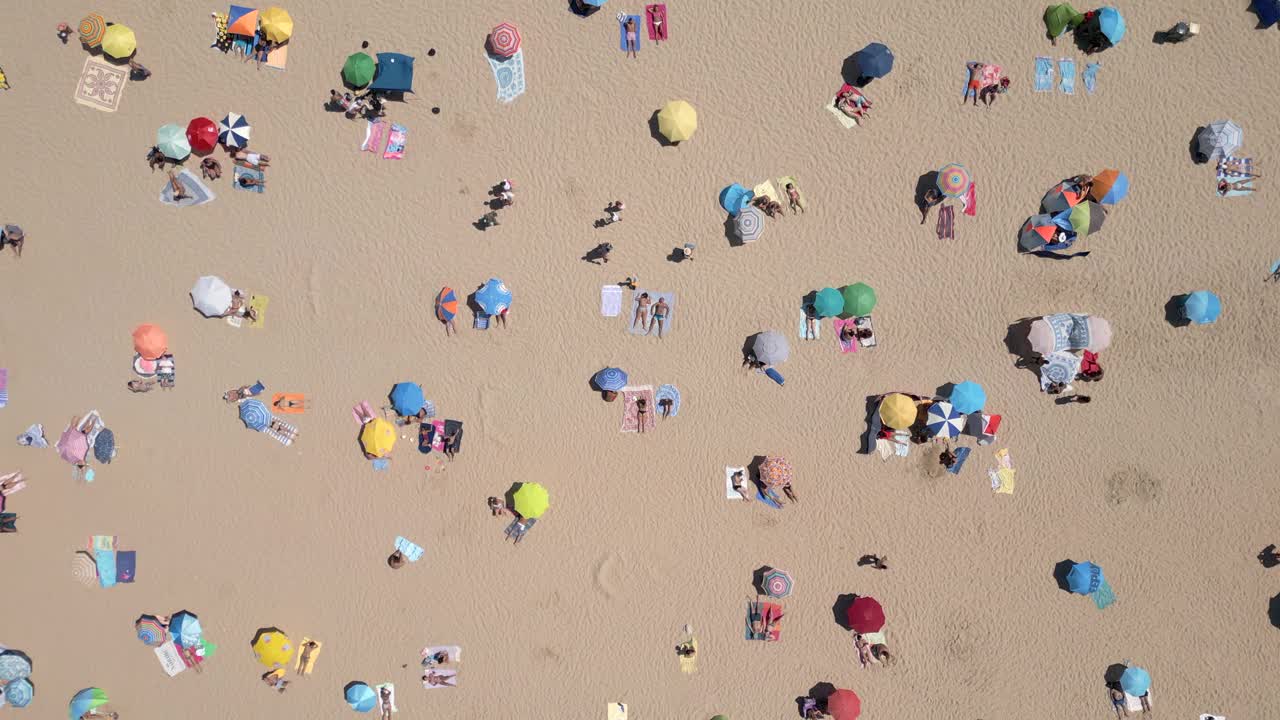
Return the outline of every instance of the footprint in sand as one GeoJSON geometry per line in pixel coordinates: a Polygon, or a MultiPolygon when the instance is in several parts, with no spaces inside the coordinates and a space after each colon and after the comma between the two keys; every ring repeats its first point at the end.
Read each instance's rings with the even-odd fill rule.
{"type": "Polygon", "coordinates": [[[618,584],[616,578],[617,572],[616,568],[620,561],[617,553],[610,553],[597,562],[594,574],[594,586],[608,598],[616,597],[618,584]]]}
{"type": "Polygon", "coordinates": [[[1145,471],[1137,468],[1124,468],[1108,476],[1105,482],[1105,496],[1109,505],[1120,506],[1132,500],[1143,503],[1151,502],[1160,496],[1162,482],[1145,471]]]}
{"type": "Polygon", "coordinates": [[[320,303],[325,294],[323,290],[323,286],[320,269],[316,263],[311,262],[308,277],[308,284],[307,293],[310,309],[314,316],[318,316],[322,315],[320,303]]]}

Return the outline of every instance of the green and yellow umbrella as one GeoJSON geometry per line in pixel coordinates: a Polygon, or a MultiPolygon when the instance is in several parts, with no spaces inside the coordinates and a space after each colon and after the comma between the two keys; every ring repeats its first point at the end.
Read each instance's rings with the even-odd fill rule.
{"type": "Polygon", "coordinates": [[[92,687],[81,690],[74,695],[69,704],[69,720],[80,720],[84,714],[96,709],[109,702],[107,694],[101,688],[92,687]]]}
{"type": "Polygon", "coordinates": [[[105,54],[116,59],[128,59],[136,50],[136,40],[133,30],[124,25],[116,24],[107,28],[102,38],[101,45],[105,54]]]}
{"type": "Polygon", "coordinates": [[[342,70],[342,75],[345,82],[357,88],[366,86],[371,82],[375,74],[376,64],[372,57],[362,52],[357,52],[347,57],[342,70]]]}
{"type": "Polygon", "coordinates": [[[549,507],[549,494],[546,488],[537,483],[522,483],[513,495],[513,509],[517,514],[526,519],[537,518],[544,514],[549,507]]]}

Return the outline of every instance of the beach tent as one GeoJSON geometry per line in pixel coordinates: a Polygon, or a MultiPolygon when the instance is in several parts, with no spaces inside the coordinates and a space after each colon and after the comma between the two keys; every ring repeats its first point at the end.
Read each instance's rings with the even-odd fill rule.
{"type": "Polygon", "coordinates": [[[859,282],[847,286],[842,289],[842,295],[844,299],[843,314],[847,316],[860,317],[869,315],[876,305],[877,300],[875,291],[865,283],[859,282]]]}
{"type": "Polygon", "coordinates": [[[1201,129],[1196,138],[1197,153],[1207,161],[1215,160],[1230,155],[1243,144],[1243,133],[1242,128],[1231,120],[1215,121],[1201,129]]]}
{"type": "Polygon", "coordinates": [[[492,29],[488,37],[489,50],[497,57],[508,58],[512,56],[520,49],[521,37],[517,28],[512,24],[503,22],[492,29]]]}
{"type": "Polygon", "coordinates": [[[817,292],[813,305],[815,314],[820,318],[835,317],[844,312],[845,302],[843,295],[836,288],[827,287],[817,292]]]}
{"type": "Polygon", "coordinates": [[[1151,679],[1149,674],[1145,669],[1135,666],[1129,666],[1123,672],[1120,679],[1120,684],[1123,691],[1129,695],[1136,697],[1140,697],[1149,691],[1151,684],[1151,679]]]}
{"type": "Polygon", "coordinates": [[[879,411],[883,424],[893,429],[906,430],[915,422],[918,412],[915,402],[909,397],[900,393],[892,393],[881,400],[879,411]]]}
{"type": "Polygon", "coordinates": [[[369,89],[387,92],[412,92],[413,70],[414,57],[399,53],[378,53],[376,72],[369,89]]]}
{"type": "Polygon", "coordinates": [[[123,24],[115,24],[107,27],[102,39],[101,44],[103,52],[114,59],[121,60],[129,58],[136,50],[136,38],[133,30],[123,24]]]}
{"type": "Polygon", "coordinates": [[[95,13],[90,13],[80,20],[79,27],[79,37],[82,43],[90,48],[99,46],[101,43],[106,31],[106,20],[101,14],[95,13]]]}
{"type": "Polygon", "coordinates": [[[232,112],[226,115],[220,122],[218,127],[219,133],[218,138],[219,142],[229,149],[243,148],[247,145],[251,134],[251,125],[243,115],[232,112]]]}
{"type": "Polygon", "coordinates": [[[1129,189],[1129,178],[1123,172],[1112,169],[1106,169],[1094,176],[1089,197],[1101,204],[1114,205],[1127,196],[1129,189]]]}
{"type": "Polygon", "coordinates": [[[26,708],[31,702],[34,695],[34,687],[28,678],[23,678],[11,681],[4,686],[3,691],[3,698],[6,703],[16,708],[26,708]]]}
{"type": "Polygon", "coordinates": [[[1019,247],[1025,251],[1030,252],[1041,249],[1047,244],[1051,243],[1060,229],[1053,221],[1053,215],[1044,213],[1030,217],[1023,225],[1019,235],[1019,247]]]}
{"type": "Polygon", "coordinates": [[[235,5],[231,5],[228,13],[227,34],[252,37],[256,35],[258,29],[259,13],[256,9],[235,5]]]}
{"type": "Polygon", "coordinates": [[[290,40],[293,28],[293,20],[287,11],[278,7],[271,7],[261,13],[259,19],[262,32],[268,42],[279,44],[290,40]]]}
{"type": "Polygon", "coordinates": [[[890,49],[882,43],[871,43],[854,54],[853,58],[860,78],[880,78],[886,76],[893,69],[894,57],[890,49]]]}
{"type": "Polygon", "coordinates": [[[100,688],[92,687],[80,690],[73,696],[69,704],[69,717],[73,720],[79,720],[86,713],[108,703],[109,699],[105,691],[100,688]]]}
{"type": "Polygon", "coordinates": [[[696,110],[687,102],[683,100],[676,100],[667,102],[658,114],[658,124],[659,132],[670,142],[677,143],[689,139],[697,129],[697,117],[696,110]]]}
{"type": "Polygon", "coordinates": [[[232,303],[233,291],[227,283],[217,276],[200,276],[190,291],[193,307],[205,317],[219,317],[229,309],[232,303]]]}
{"type": "Polygon", "coordinates": [[[157,647],[164,644],[168,637],[167,631],[159,619],[152,615],[142,615],[135,622],[137,637],[148,646],[157,647]]]}
{"type": "Polygon", "coordinates": [[[394,447],[396,439],[395,427],[388,421],[382,418],[376,418],[364,424],[360,436],[360,440],[365,452],[376,458],[381,458],[389,454],[394,447]]]}
{"type": "Polygon", "coordinates": [[[420,384],[409,382],[396,383],[389,395],[389,399],[396,412],[402,416],[415,416],[421,411],[425,403],[425,396],[420,384]]]}
{"type": "Polygon", "coordinates": [[[272,419],[272,415],[267,406],[261,401],[251,398],[242,401],[239,405],[239,416],[246,428],[260,432],[264,431],[269,425],[272,419]]]}
{"type": "Polygon", "coordinates": [[[838,689],[826,699],[826,711],[835,720],[855,720],[860,716],[861,708],[861,702],[859,696],[851,690],[843,689],[838,689]]]}
{"type": "Polygon", "coordinates": [[[1216,322],[1221,312],[1221,303],[1219,297],[1211,291],[1201,290],[1190,293],[1184,301],[1183,310],[1184,317],[1191,322],[1197,324],[1210,324],[1216,322]]]}
{"type": "Polygon", "coordinates": [[[549,508],[549,492],[540,483],[522,483],[512,496],[512,508],[521,518],[530,519],[541,517],[549,508]]]}
{"type": "Polygon", "coordinates": [[[885,615],[881,604],[873,598],[866,596],[858,596],[849,606],[847,612],[847,621],[852,630],[859,633],[872,633],[877,632],[883,628],[885,623],[885,615]]]}
{"type": "Polygon", "coordinates": [[[203,631],[197,616],[188,611],[184,610],[172,615],[169,625],[169,632],[176,645],[186,648],[195,648],[201,644],[203,631]]]}
{"type": "Polygon", "coordinates": [[[448,287],[444,287],[437,296],[436,305],[436,313],[441,322],[447,322],[451,320],[456,316],[458,309],[458,299],[454,290],[448,287]]]}
{"type": "Polygon", "coordinates": [[[754,192],[737,183],[733,183],[722,190],[719,195],[719,202],[722,208],[730,214],[735,216],[749,205],[754,196],[754,192]]]}
{"type": "Polygon", "coordinates": [[[1068,588],[1074,593],[1087,595],[1097,591],[1103,581],[1103,569],[1091,562],[1074,563],[1068,574],[1067,579],[1068,588]]]}
{"type": "Polygon", "coordinates": [[[165,124],[158,129],[156,144],[162,154],[171,159],[181,161],[191,154],[191,146],[187,139],[185,129],[175,124],[165,124]]]}
{"type": "Polygon", "coordinates": [[[943,167],[938,173],[936,184],[944,196],[952,198],[962,197],[968,190],[971,184],[971,179],[968,171],[963,165],[952,163],[943,167]]]}
{"type": "Polygon", "coordinates": [[[615,392],[620,390],[625,387],[629,379],[627,373],[619,368],[608,367],[599,371],[594,375],[593,380],[598,388],[603,391],[610,392],[615,392]]]}
{"type": "Polygon", "coordinates": [[[1106,217],[1106,209],[1098,203],[1091,200],[1087,200],[1076,205],[1068,210],[1063,211],[1054,215],[1054,221],[1060,228],[1075,233],[1078,239],[1100,230],[1106,217]]]}
{"type": "Polygon", "coordinates": [[[496,278],[490,278],[482,288],[475,293],[475,300],[485,314],[492,316],[499,314],[510,307],[512,300],[512,294],[502,281],[496,278]]]}
{"type": "Polygon", "coordinates": [[[956,411],[963,414],[968,414],[979,412],[984,408],[987,398],[985,391],[979,384],[971,381],[963,381],[953,387],[949,398],[956,411]]]}
{"type": "Polygon", "coordinates": [[[776,331],[770,330],[759,333],[752,344],[752,351],[757,361],[761,362],[767,365],[775,365],[786,361],[789,357],[789,344],[785,337],[776,331]]]}
{"type": "Polygon", "coordinates": [[[363,52],[357,52],[347,57],[342,70],[342,74],[344,81],[354,87],[359,88],[366,86],[373,80],[376,69],[375,59],[363,52]]]}
{"type": "Polygon", "coordinates": [[[1269,28],[1280,21],[1280,0],[1252,0],[1251,9],[1257,16],[1259,20],[1259,24],[1261,28],[1269,28]]]}
{"type": "Polygon", "coordinates": [[[735,234],[744,242],[752,242],[762,237],[764,225],[764,214],[759,208],[749,206],[740,211],[734,220],[735,234]]]}
{"type": "Polygon", "coordinates": [[[1060,37],[1069,29],[1075,29],[1083,19],[1083,15],[1074,9],[1070,4],[1060,3],[1046,8],[1043,18],[1048,32],[1048,36],[1052,38],[1060,37]]]}
{"type": "Polygon", "coordinates": [[[348,683],[344,690],[344,698],[354,711],[365,713],[372,710],[377,704],[377,695],[367,683],[359,682],[348,683]]]}
{"type": "Polygon", "coordinates": [[[294,646],[285,633],[276,627],[258,629],[251,645],[255,656],[259,662],[269,668],[276,669],[286,667],[294,655],[294,646]]]}
{"type": "Polygon", "coordinates": [[[206,117],[197,117],[190,121],[185,132],[188,143],[192,150],[199,153],[209,153],[216,147],[219,137],[218,126],[210,119],[206,117]]]}

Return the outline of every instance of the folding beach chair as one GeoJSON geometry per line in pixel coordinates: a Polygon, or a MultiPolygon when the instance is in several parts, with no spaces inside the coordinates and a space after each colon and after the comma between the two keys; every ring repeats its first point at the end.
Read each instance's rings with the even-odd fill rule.
{"type": "Polygon", "coordinates": [[[514,520],[508,527],[505,532],[506,538],[513,540],[513,544],[518,544],[532,527],[536,522],[536,517],[523,520],[514,520]]]}

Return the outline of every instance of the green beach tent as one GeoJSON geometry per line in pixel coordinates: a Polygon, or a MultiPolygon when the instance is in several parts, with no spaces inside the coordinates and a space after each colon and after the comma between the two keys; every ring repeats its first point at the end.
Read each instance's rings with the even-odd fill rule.
{"type": "Polygon", "coordinates": [[[1062,36],[1067,30],[1076,28],[1083,21],[1083,16],[1068,3],[1061,3],[1047,7],[1044,15],[1044,19],[1048,32],[1049,37],[1054,38],[1062,36]]]}

